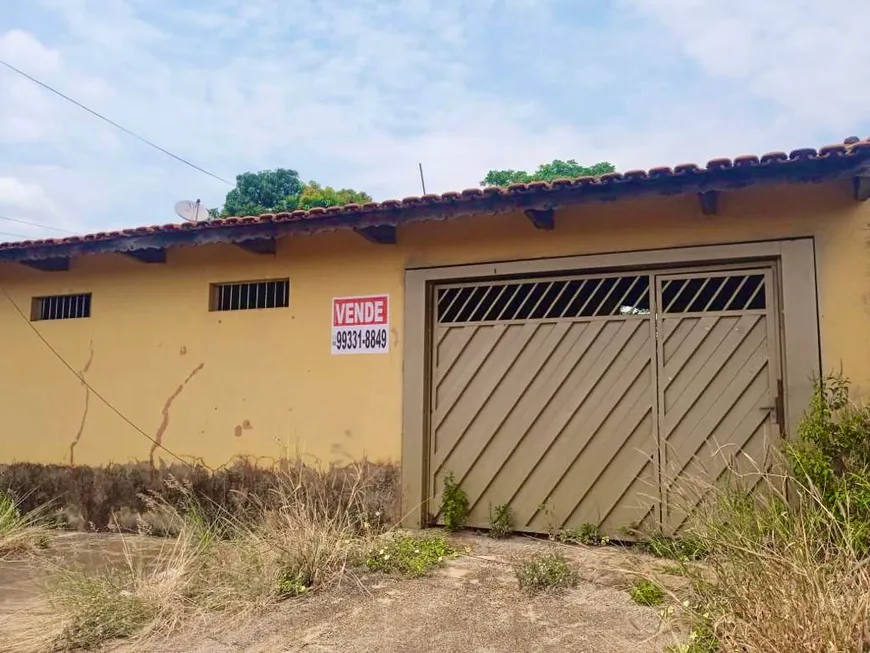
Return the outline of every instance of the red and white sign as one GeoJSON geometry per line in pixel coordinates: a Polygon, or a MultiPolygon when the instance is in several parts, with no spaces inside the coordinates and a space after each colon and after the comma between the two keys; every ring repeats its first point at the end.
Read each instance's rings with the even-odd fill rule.
{"type": "Polygon", "coordinates": [[[332,354],[377,353],[388,353],[390,328],[389,323],[389,295],[375,295],[354,297],[332,298],[332,323],[331,342],[332,354]]]}

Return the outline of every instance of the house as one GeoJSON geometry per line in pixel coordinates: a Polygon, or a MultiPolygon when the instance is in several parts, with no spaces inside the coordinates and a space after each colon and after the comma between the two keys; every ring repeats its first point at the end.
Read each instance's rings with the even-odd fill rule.
{"type": "Polygon", "coordinates": [[[219,466],[240,455],[267,462],[284,456],[331,464],[358,459],[401,461],[404,507],[411,525],[434,518],[443,475],[451,471],[471,498],[471,525],[487,526],[489,506],[511,502],[519,529],[540,532],[551,526],[601,522],[606,532],[637,524],[679,526],[675,494],[699,470],[714,477],[747,459],[763,466],[771,443],[794,433],[818,375],[841,369],[861,388],[870,384],[869,225],[870,140],[848,139],[844,144],[642,171],[463,192],[275,215],[136,228],[87,236],[0,244],[0,413],[5,418],[0,460],[82,464],[182,458],[219,466]]]}

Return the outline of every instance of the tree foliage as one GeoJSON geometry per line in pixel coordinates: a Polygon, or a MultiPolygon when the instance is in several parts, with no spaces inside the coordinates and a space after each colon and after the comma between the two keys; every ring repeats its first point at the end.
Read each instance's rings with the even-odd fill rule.
{"type": "Polygon", "coordinates": [[[514,183],[527,183],[533,181],[543,181],[550,182],[556,179],[565,178],[574,178],[584,176],[597,176],[614,171],[615,167],[610,162],[600,162],[590,166],[580,165],[574,158],[566,161],[556,159],[549,163],[542,164],[532,173],[520,170],[507,169],[503,170],[490,170],[480,184],[482,186],[499,186],[504,187],[514,183]]]}
{"type": "Polygon", "coordinates": [[[335,189],[329,186],[324,187],[311,180],[303,189],[298,197],[298,209],[307,209],[317,207],[340,206],[348,204],[369,202],[373,199],[368,194],[350,189],[335,189]]]}
{"type": "MultiPolygon", "coordinates": [[[[236,186],[227,194],[224,205],[218,214],[222,217],[252,215],[267,213],[286,212],[302,209],[367,202],[372,199],[368,194],[350,189],[338,189],[328,186],[323,186],[313,181],[304,184],[295,170],[279,168],[278,169],[244,173],[236,176],[236,186]]],[[[217,210],[210,210],[210,214],[214,216],[217,210]]]]}

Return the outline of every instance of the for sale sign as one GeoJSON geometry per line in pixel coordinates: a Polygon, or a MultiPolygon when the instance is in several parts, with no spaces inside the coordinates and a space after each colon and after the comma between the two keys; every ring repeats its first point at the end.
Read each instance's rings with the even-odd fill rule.
{"type": "Polygon", "coordinates": [[[331,344],[332,354],[364,354],[389,352],[389,295],[384,295],[332,298],[332,323],[331,344]]]}

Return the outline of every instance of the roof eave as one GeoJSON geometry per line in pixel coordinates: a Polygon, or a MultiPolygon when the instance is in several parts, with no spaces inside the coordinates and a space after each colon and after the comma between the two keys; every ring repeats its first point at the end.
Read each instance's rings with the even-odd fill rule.
{"type": "Polygon", "coordinates": [[[645,173],[628,173],[539,185],[531,184],[518,189],[478,189],[436,197],[410,198],[402,202],[385,202],[372,209],[328,209],[319,214],[300,217],[289,214],[259,216],[177,225],[170,229],[130,229],[118,237],[87,236],[77,241],[0,247],[0,261],[23,261],[185,246],[240,242],[256,239],[312,234],[327,231],[348,229],[356,230],[385,225],[394,226],[425,221],[453,219],[484,214],[497,214],[534,209],[540,210],[593,202],[605,202],[658,195],[681,195],[738,189],[758,185],[798,183],[814,183],[859,177],[870,173],[870,148],[863,148],[844,156],[797,158],[741,165],[739,159],[734,161],[723,160],[719,169],[708,163],[707,170],[689,166],[655,169],[645,173]]]}

